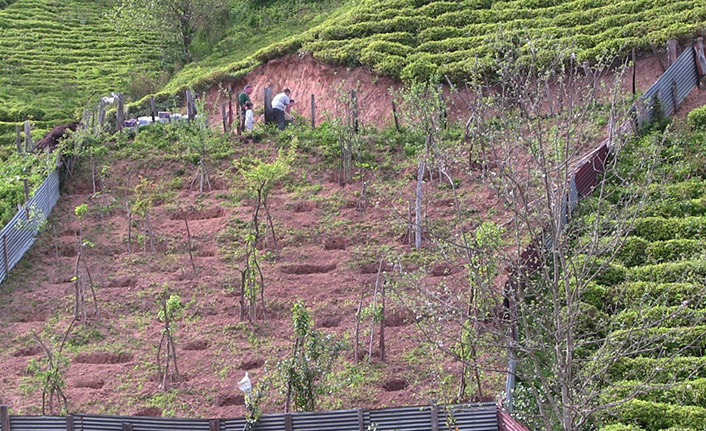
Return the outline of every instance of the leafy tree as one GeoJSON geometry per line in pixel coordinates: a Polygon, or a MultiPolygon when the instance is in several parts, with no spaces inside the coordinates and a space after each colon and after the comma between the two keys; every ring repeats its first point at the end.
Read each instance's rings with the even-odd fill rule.
{"type": "Polygon", "coordinates": [[[263,317],[266,318],[266,310],[264,298],[264,278],[260,267],[259,252],[257,245],[260,239],[261,229],[259,216],[261,207],[265,209],[267,220],[269,225],[274,247],[277,248],[277,241],[273,223],[267,203],[267,198],[274,184],[284,178],[291,170],[290,162],[293,156],[294,145],[288,154],[281,150],[276,159],[270,163],[257,159],[251,164],[244,164],[239,161],[235,162],[240,168],[247,185],[248,190],[255,195],[255,208],[248,232],[245,237],[245,265],[241,273],[241,289],[240,318],[245,320],[246,310],[245,300],[248,299],[247,310],[248,318],[252,321],[256,316],[256,303],[260,295],[263,317]]]}
{"type": "Polygon", "coordinates": [[[303,411],[315,411],[316,396],[326,392],[325,380],[339,354],[343,347],[342,342],[336,339],[331,335],[325,335],[313,329],[313,321],[310,311],[298,300],[292,307],[294,338],[294,347],[291,355],[278,363],[278,369],[284,380],[286,387],[286,397],[285,412],[289,412],[292,400],[296,408],[303,411]]]}
{"type": "Polygon", "coordinates": [[[169,50],[165,53],[166,61],[175,58],[184,63],[192,61],[191,45],[198,33],[203,32],[207,33],[214,29],[226,19],[228,11],[228,2],[221,0],[119,0],[114,9],[114,20],[117,24],[119,30],[139,33],[150,28],[160,35],[162,44],[169,50]]]}

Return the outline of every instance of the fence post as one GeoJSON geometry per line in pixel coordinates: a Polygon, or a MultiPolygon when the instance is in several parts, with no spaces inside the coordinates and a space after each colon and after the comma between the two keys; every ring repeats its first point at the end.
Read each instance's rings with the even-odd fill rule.
{"type": "Polygon", "coordinates": [[[352,91],[351,89],[351,111],[353,124],[353,128],[355,133],[358,133],[359,129],[358,124],[358,109],[357,92],[354,88],[352,91]]]}
{"type": "Polygon", "coordinates": [[[0,405],[0,423],[2,431],[10,431],[9,409],[7,405],[0,405]]]}
{"type": "Polygon", "coordinates": [[[28,179],[24,177],[23,182],[25,200],[24,204],[26,216],[28,221],[29,221],[30,217],[28,205],[29,197],[29,192],[28,179]]]}
{"type": "Polygon", "coordinates": [[[668,63],[670,67],[677,59],[678,57],[678,51],[679,47],[678,42],[677,40],[669,40],[667,41],[668,63]]]}
{"type": "Polygon", "coordinates": [[[185,92],[185,96],[187,112],[187,117],[190,123],[194,116],[193,107],[192,109],[193,103],[193,96],[190,90],[186,88],[185,92]]]}
{"type": "Polygon", "coordinates": [[[396,105],[394,100],[395,99],[391,100],[393,116],[395,125],[397,132],[400,132],[400,127],[397,112],[396,105]]]}
{"type": "Polygon", "coordinates": [[[15,127],[16,135],[16,143],[17,151],[20,155],[22,153],[22,149],[21,142],[22,142],[21,135],[21,127],[18,123],[15,127]]]}
{"type": "Polygon", "coordinates": [[[359,427],[359,431],[365,431],[364,416],[362,407],[357,409],[357,414],[359,427]]]}
{"type": "Polygon", "coordinates": [[[25,152],[29,152],[33,150],[33,143],[31,135],[31,125],[29,121],[25,121],[24,123],[25,141],[25,152]]]}
{"type": "Polygon", "coordinates": [[[153,96],[151,96],[150,101],[150,107],[152,123],[155,123],[156,121],[156,104],[155,97],[153,96]]]}
{"type": "Polygon", "coordinates": [[[120,425],[122,425],[122,431],[133,431],[133,425],[130,423],[124,422],[120,425]]]}
{"type": "Polygon", "coordinates": [[[66,430],[69,431],[74,431],[75,429],[74,423],[74,419],[72,415],[68,415],[67,417],[66,415],[66,430]]]}
{"type": "Polygon", "coordinates": [[[226,135],[228,132],[228,120],[225,102],[221,104],[221,110],[223,125],[223,130],[226,135]]]}
{"type": "Polygon", "coordinates": [[[632,75],[632,94],[635,95],[636,93],[636,55],[635,48],[633,48],[632,51],[633,72],[632,75]]]}
{"type": "Polygon", "coordinates": [[[265,124],[273,123],[275,121],[273,113],[272,102],[273,97],[271,88],[267,87],[264,91],[264,96],[265,118],[265,124]]]}
{"type": "Polygon", "coordinates": [[[432,404],[431,409],[431,431],[439,431],[438,407],[436,404],[432,404]]]}
{"type": "Polygon", "coordinates": [[[311,94],[311,127],[314,128],[315,128],[315,95],[313,94],[311,94]]]}
{"type": "Polygon", "coordinates": [[[285,421],[285,430],[288,431],[293,431],[292,417],[291,413],[285,413],[284,417],[285,421]]]}
{"type": "Polygon", "coordinates": [[[209,421],[209,431],[219,431],[220,429],[220,421],[217,419],[213,419],[209,421]]]}
{"type": "Polygon", "coordinates": [[[678,102],[677,87],[676,80],[672,80],[671,91],[671,95],[673,102],[674,107],[674,111],[675,113],[678,111],[679,107],[678,102]]]}
{"type": "Polygon", "coordinates": [[[116,131],[122,131],[125,116],[124,105],[124,97],[122,94],[118,94],[117,97],[116,120],[116,131]]]}

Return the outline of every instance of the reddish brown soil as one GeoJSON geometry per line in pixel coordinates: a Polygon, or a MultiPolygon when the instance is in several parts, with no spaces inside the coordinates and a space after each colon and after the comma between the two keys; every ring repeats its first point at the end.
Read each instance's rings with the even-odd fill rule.
{"type": "MultiPolygon", "coordinates": [[[[342,187],[333,181],[335,168],[324,166],[321,155],[310,155],[290,177],[303,179],[304,186],[292,190],[278,184],[268,201],[281,247],[276,251],[269,235],[261,242],[268,320],[257,319],[252,325],[239,320],[239,287],[242,262],[232,257],[233,249],[242,249],[243,228],[254,209],[228,159],[211,169],[219,190],[203,194],[187,191],[193,166],[159,158],[110,161],[104,196],[93,198],[88,167],[67,182],[63,196],[50,220],[58,235],[47,229],[0,290],[0,395],[15,413],[39,414],[41,394],[28,388],[27,363],[43,354],[30,335],[37,332],[53,347],[71,320],[74,287],[71,281],[77,248],[75,234],[80,228],[72,209],[86,202],[92,211],[83,221],[85,236],[97,245],[85,254],[96,285],[100,315],[95,315],[89,298],[89,325],[77,324],[81,333],[98,333],[84,342],[76,334],[66,352],[71,362],[66,377],[70,410],[85,413],[234,417],[245,413],[236,385],[247,369],[255,381],[272,374],[278,360],[291,352],[291,304],[300,299],[312,309],[317,328],[340,337],[352,337],[361,288],[370,292],[380,269],[378,251],[383,246],[399,257],[411,254],[402,214],[407,214],[407,200],[412,195],[414,162],[379,170],[368,181],[369,204],[364,211],[357,210],[361,182],[342,187]],[[188,307],[176,333],[179,368],[185,378],[174,384],[176,394],[171,399],[160,395],[155,362],[162,326],[157,317],[156,295],[166,286],[179,293],[188,307]],[[156,203],[151,216],[157,239],[156,253],[134,243],[130,254],[127,245],[127,218],[123,201],[128,166],[132,175],[152,179],[171,194],[167,201],[156,203]],[[184,208],[192,234],[196,271],[194,275],[186,248],[186,228],[179,207],[184,208]],[[98,205],[102,198],[113,204],[110,210],[101,212],[98,205]],[[175,176],[183,176],[180,188],[168,184],[175,176]]],[[[333,395],[320,399],[319,408],[379,407],[423,403],[454,391],[438,383],[458,376],[458,366],[430,347],[417,329],[413,315],[390,298],[384,324],[387,330],[386,363],[380,363],[377,345],[371,364],[351,365],[352,347],[343,352],[348,365],[337,368],[339,386],[333,395]]],[[[259,95],[266,84],[277,91],[284,86],[291,88],[299,111],[307,117],[310,94],[317,95],[317,121],[324,119],[323,111],[335,112],[336,88],[345,79],[344,90],[359,86],[362,123],[381,125],[391,121],[388,88],[399,88],[399,84],[361,69],[335,68],[321,65],[309,57],[292,56],[263,65],[238,84],[251,83],[259,95]]],[[[401,259],[406,271],[422,270],[421,282],[462,288],[467,282],[457,262],[449,262],[425,249],[421,259],[401,259]]],[[[506,219],[491,191],[470,175],[463,178],[459,192],[465,205],[476,210],[469,225],[491,217],[506,219]]],[[[431,186],[425,202],[428,218],[451,224],[454,214],[450,190],[431,186]]],[[[656,60],[648,58],[638,61],[638,87],[643,91],[660,73],[656,60]]],[[[244,154],[273,155],[275,150],[261,143],[236,141],[236,158],[244,154]]],[[[491,398],[502,389],[502,373],[486,372],[486,392],[491,398]]],[[[282,398],[274,386],[264,407],[266,412],[281,412],[282,398]]],[[[706,90],[691,95],[678,115],[705,100],[706,90]]],[[[504,358],[482,358],[492,369],[503,369],[504,358]]],[[[133,223],[133,238],[144,233],[138,218],[133,223]]],[[[382,272],[392,272],[396,267],[384,261],[382,272]]],[[[209,101],[215,100],[216,89],[209,93],[209,101]]]]}
{"type": "MultiPolygon", "coordinates": [[[[264,106],[263,93],[267,86],[277,93],[288,87],[292,92],[292,97],[296,102],[292,110],[311,121],[311,94],[315,96],[315,118],[317,124],[342,112],[340,105],[341,94],[357,88],[360,111],[359,116],[361,124],[380,127],[393,125],[393,117],[391,103],[392,95],[398,93],[402,86],[399,82],[385,77],[379,77],[366,68],[334,67],[321,63],[308,54],[293,54],[283,58],[273,60],[257,68],[243,79],[233,82],[226,82],[239,92],[246,83],[254,87],[254,91],[251,97],[256,108],[264,106]]],[[[635,84],[637,92],[644,92],[661,76],[663,70],[659,60],[653,55],[638,56],[635,84]]],[[[449,101],[450,119],[466,119],[468,112],[465,101],[474,97],[463,88],[459,93],[450,94],[449,89],[445,87],[445,98],[449,101]]],[[[676,116],[681,118],[691,109],[706,103],[706,90],[702,89],[693,93],[685,100],[676,116]]],[[[622,88],[627,92],[632,91],[632,69],[627,69],[622,79],[622,88]]],[[[223,102],[223,96],[218,96],[218,88],[214,87],[208,93],[207,102],[213,104],[217,99],[223,102]]],[[[221,121],[220,117],[215,116],[210,120],[214,126],[220,127],[221,121]]],[[[667,64],[666,54],[661,56],[662,64],[667,64]]]]}

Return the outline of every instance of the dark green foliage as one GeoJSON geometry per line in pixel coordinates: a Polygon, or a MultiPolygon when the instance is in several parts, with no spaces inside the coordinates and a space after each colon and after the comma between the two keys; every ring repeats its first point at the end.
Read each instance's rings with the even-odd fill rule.
{"type": "Polygon", "coordinates": [[[706,377],[706,357],[699,357],[684,356],[673,358],[668,360],[662,359],[656,359],[647,357],[623,358],[617,361],[609,371],[610,379],[617,382],[623,380],[648,380],[653,384],[664,384],[676,381],[706,377]]]}
{"type": "Polygon", "coordinates": [[[634,423],[648,430],[661,430],[666,429],[672,426],[678,426],[682,430],[686,429],[701,430],[706,422],[706,408],[693,406],[682,406],[675,403],[662,403],[637,400],[632,400],[617,409],[613,416],[618,421],[625,423],[634,423]]]}
{"type": "Polygon", "coordinates": [[[688,126],[694,130],[706,131],[706,106],[701,106],[690,111],[687,115],[687,122],[688,126]]]}
{"type": "Polygon", "coordinates": [[[658,264],[653,264],[632,268],[627,272],[627,281],[646,281],[667,283],[686,282],[693,282],[702,281],[706,274],[706,260],[690,260],[692,261],[670,262],[658,264]]]}
{"type": "Polygon", "coordinates": [[[698,239],[703,237],[706,233],[706,217],[665,218],[659,217],[645,217],[635,221],[633,234],[649,241],[661,241],[678,238],[698,239]]]}

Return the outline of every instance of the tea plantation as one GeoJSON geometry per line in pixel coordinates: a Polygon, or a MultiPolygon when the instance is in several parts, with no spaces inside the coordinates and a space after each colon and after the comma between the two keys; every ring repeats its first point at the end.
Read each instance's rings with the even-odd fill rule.
{"type": "MultiPolygon", "coordinates": [[[[609,368],[608,382],[600,400],[606,404],[620,400],[629,400],[604,414],[604,431],[676,430],[702,430],[706,421],[706,322],[706,262],[704,256],[706,241],[706,172],[704,161],[704,132],[688,133],[683,132],[671,137],[661,155],[667,162],[657,168],[655,177],[669,180],[650,186],[648,199],[615,263],[591,285],[583,299],[593,311],[598,333],[605,334],[606,343],[634,342],[635,353],[621,358],[609,368]]],[[[592,198],[581,204],[590,209],[597,198],[592,198]]],[[[642,141],[662,138],[656,134],[645,136],[642,141]]],[[[588,209],[580,222],[586,222],[592,217],[588,209]]]]}
{"type": "Polygon", "coordinates": [[[296,51],[310,51],[318,59],[333,64],[366,66],[378,73],[402,79],[425,78],[433,74],[446,75],[455,80],[463,80],[474,70],[491,68],[493,59],[498,49],[496,40],[525,45],[529,54],[528,38],[535,39],[532,46],[545,49],[541,55],[550,59],[555,45],[571,46],[580,60],[591,59],[628,52],[631,48],[649,49],[650,44],[662,45],[668,38],[689,39],[704,28],[706,4],[693,0],[680,1],[658,0],[613,1],[605,0],[522,0],[504,1],[472,0],[447,1],[421,0],[366,0],[351,8],[343,7],[336,11],[335,17],[302,33],[291,36],[261,49],[250,56],[237,58],[218,56],[218,60],[207,61],[209,67],[187,68],[165,87],[165,95],[187,85],[199,87],[219,80],[237,78],[261,63],[296,51]]]}
{"type": "Polygon", "coordinates": [[[5,7],[0,1],[0,142],[4,146],[14,141],[15,124],[30,119],[34,124],[34,138],[39,139],[46,130],[63,121],[79,118],[81,107],[96,103],[98,97],[126,87],[130,79],[141,73],[154,73],[160,69],[161,50],[153,34],[119,34],[105,14],[111,9],[107,3],[82,0],[18,0],[5,7]]]}

